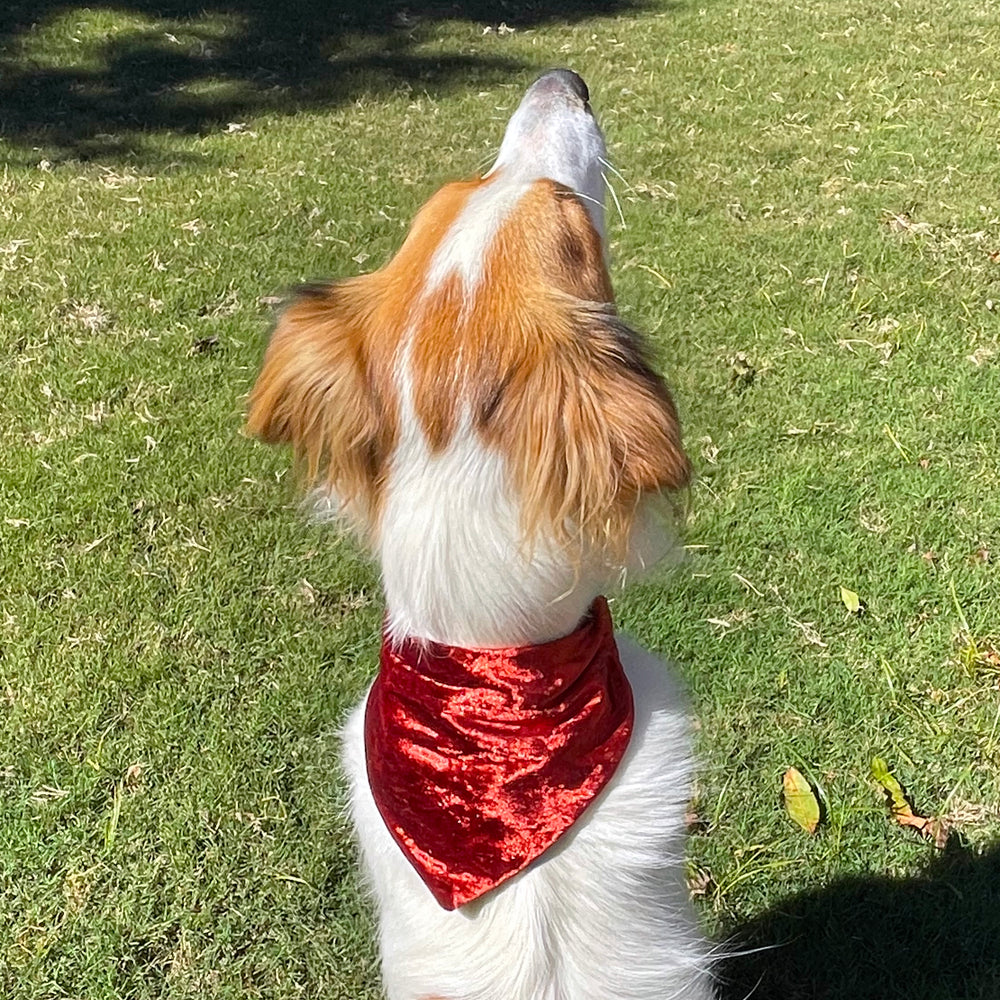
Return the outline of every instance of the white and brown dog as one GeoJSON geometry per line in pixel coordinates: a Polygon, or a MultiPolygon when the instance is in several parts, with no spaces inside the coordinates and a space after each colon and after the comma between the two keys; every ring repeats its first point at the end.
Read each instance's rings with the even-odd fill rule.
{"type": "Polygon", "coordinates": [[[380,562],[387,608],[379,678],[345,726],[343,760],[352,785],[352,813],[379,914],[383,975],[389,1000],[705,1000],[713,994],[708,951],[688,902],[683,869],[684,814],[691,772],[684,700],[663,663],[613,631],[602,592],[629,566],[648,564],[664,551],[655,510],[690,478],[675,410],[664,383],[645,362],[638,336],[617,317],[606,262],[603,209],[605,145],[580,77],[557,69],[532,84],[507,127],[497,161],[484,177],[445,186],[422,208],[396,257],[374,274],[300,290],[282,312],[250,400],[248,427],[266,441],[292,443],[309,476],[371,547],[380,562]]]}

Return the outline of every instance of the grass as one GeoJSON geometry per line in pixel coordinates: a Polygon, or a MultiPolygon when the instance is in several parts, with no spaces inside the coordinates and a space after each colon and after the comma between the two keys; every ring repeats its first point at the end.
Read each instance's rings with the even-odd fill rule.
{"type": "Polygon", "coordinates": [[[638,4],[416,8],[134,0],[112,5],[12,4],[0,16],[0,508],[0,990],[8,998],[377,998],[371,919],[359,893],[337,768],[337,724],[372,672],[381,610],[375,571],[348,542],[301,523],[286,456],[240,437],[241,409],[262,351],[272,296],[298,279],[371,270],[391,254],[416,208],[441,182],[486,162],[523,87],[541,67],[568,63],[587,77],[620,171],[625,225],[613,227],[614,276],[623,313],[649,334],[676,391],[696,468],[684,566],[620,596],[614,612],[623,626],[676,662],[691,689],[701,759],[689,866],[707,929],[758,951],[723,967],[727,998],[994,998],[1000,994],[1000,578],[1000,221],[994,84],[1000,17],[988,1],[638,4]],[[894,824],[868,769],[883,756],[923,814],[948,817],[953,835],[943,851],[894,824]],[[820,792],[826,818],[815,838],[798,831],[780,808],[781,775],[794,764],[820,792]],[[864,613],[848,611],[840,587],[857,592],[864,613]]]}

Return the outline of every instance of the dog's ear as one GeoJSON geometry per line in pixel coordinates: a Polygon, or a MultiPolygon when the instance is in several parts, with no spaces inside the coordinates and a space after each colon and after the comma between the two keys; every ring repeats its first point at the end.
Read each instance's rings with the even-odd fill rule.
{"type": "Polygon", "coordinates": [[[389,379],[371,335],[373,307],[366,277],[344,282],[300,288],[282,309],[268,347],[260,373],[249,398],[246,430],[269,443],[291,443],[308,482],[331,492],[343,515],[365,534],[373,529],[377,521],[383,475],[396,435],[395,400],[390,398],[389,379]]]}
{"type": "Polygon", "coordinates": [[[570,335],[555,337],[526,370],[510,372],[481,415],[484,432],[505,453],[523,503],[525,532],[530,536],[543,527],[565,542],[577,535],[590,544],[597,544],[620,556],[626,547],[640,500],[645,496],[683,489],[689,482],[692,469],[682,445],[677,412],[663,379],[647,364],[639,336],[615,315],[611,306],[576,302],[569,311],[570,335]]]}

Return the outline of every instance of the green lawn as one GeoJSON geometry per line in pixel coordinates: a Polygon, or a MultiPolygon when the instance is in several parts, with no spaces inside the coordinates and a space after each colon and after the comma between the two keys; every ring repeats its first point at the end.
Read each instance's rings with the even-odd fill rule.
{"type": "Polygon", "coordinates": [[[612,218],[613,271],[624,316],[648,332],[676,393],[697,473],[685,535],[689,559],[615,601],[619,623],[678,664],[691,690],[700,757],[690,875],[708,931],[753,952],[723,966],[726,999],[951,1000],[1000,997],[1000,96],[1000,8],[990,0],[781,0],[753,5],[726,0],[421,5],[273,0],[15,0],[0,11],[0,456],[0,995],[11,1000],[154,998],[378,998],[371,918],[359,892],[337,763],[337,724],[373,672],[381,612],[376,572],[347,540],[303,523],[287,455],[241,437],[242,407],[263,349],[273,297],[299,279],[369,271],[394,252],[414,211],[442,181],[486,164],[524,87],[542,67],[570,65],[587,78],[617,166],[624,224],[612,218]],[[868,769],[883,756],[921,814],[946,817],[952,833],[944,850],[895,824],[868,769]],[[818,789],[826,815],[815,837],[798,830],[781,808],[781,777],[795,765],[818,789]],[[845,607],[841,587],[859,594],[861,614],[845,607]]]}

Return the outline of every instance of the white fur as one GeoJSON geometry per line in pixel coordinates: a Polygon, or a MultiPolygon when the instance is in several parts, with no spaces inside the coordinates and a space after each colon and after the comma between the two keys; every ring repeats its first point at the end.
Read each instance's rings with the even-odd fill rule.
{"type": "Polygon", "coordinates": [[[498,172],[527,183],[542,178],[552,179],[576,191],[581,197],[597,232],[604,240],[604,181],[602,166],[607,154],[603,136],[588,106],[583,106],[579,100],[567,98],[562,88],[548,84],[549,77],[544,76],[528,90],[508,124],[496,161],[486,176],[498,172]]]}
{"type": "MultiPolygon", "coordinates": [[[[362,702],[351,716],[344,733],[344,763],[352,788],[352,808],[366,871],[378,905],[383,975],[390,1000],[707,1000],[712,995],[708,944],[700,934],[687,897],[683,866],[684,816],[690,781],[689,737],[684,700],[664,664],[619,635],[620,658],[634,690],[636,713],[633,740],[613,779],[568,834],[526,870],[481,899],[450,913],[440,907],[394,842],[375,807],[366,776],[362,702]]],[[[389,467],[377,552],[381,563],[391,637],[428,639],[466,647],[497,647],[542,642],[572,632],[593,600],[616,576],[600,557],[565,552],[554,542],[521,543],[519,507],[500,456],[486,449],[463,414],[450,444],[440,454],[431,453],[412,408],[408,348],[397,361],[401,435],[389,467]]],[[[494,169],[498,175],[458,218],[432,263],[429,288],[457,269],[474,294],[478,264],[501,220],[529,179],[548,175],[601,203],[600,164],[605,145],[588,107],[558,82],[544,76],[528,93],[511,122],[494,169]]],[[[633,560],[642,563],[660,546],[645,522],[633,537],[633,560]]],[[[587,203],[596,227],[603,228],[603,208],[587,203]]]]}

